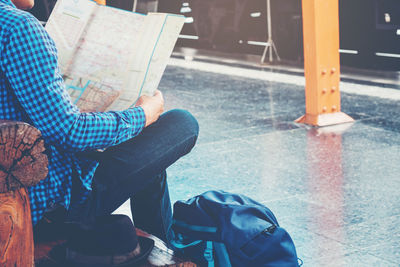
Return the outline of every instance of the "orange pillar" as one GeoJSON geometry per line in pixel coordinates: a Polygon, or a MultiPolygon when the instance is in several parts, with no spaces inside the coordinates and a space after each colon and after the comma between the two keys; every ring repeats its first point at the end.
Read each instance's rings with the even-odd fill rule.
{"type": "Polygon", "coordinates": [[[104,5],[106,5],[106,0],[93,0],[99,4],[104,5]]]}
{"type": "Polygon", "coordinates": [[[351,117],[341,112],[339,84],[340,80],[339,34],[339,19],[338,0],[302,0],[303,20],[304,63],[306,83],[306,88],[305,92],[306,98],[306,114],[300,118],[295,122],[310,124],[316,126],[323,126],[336,124],[353,121],[351,117]]]}

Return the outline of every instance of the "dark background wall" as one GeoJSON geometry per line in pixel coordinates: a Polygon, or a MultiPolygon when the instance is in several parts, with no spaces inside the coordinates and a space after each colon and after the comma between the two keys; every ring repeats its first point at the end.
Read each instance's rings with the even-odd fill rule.
{"type": "MultiPolygon", "coordinates": [[[[266,13],[266,0],[243,0],[245,3],[242,9],[237,9],[237,3],[233,0],[226,2],[222,0],[176,0],[172,1],[160,0],[159,11],[179,13],[183,5],[189,5],[191,11],[182,14],[188,17],[192,17],[195,22],[186,24],[183,30],[183,34],[188,35],[198,36],[199,40],[182,39],[178,42],[178,46],[184,46],[228,52],[257,54],[261,55],[264,47],[259,45],[248,44],[248,41],[267,42],[266,13]],[[260,12],[260,16],[254,18],[250,14],[260,12]],[[235,24],[235,20],[240,22],[235,24]]],[[[380,70],[400,70],[400,0],[339,0],[340,20],[340,46],[343,50],[341,54],[342,65],[358,68],[380,70]],[[375,55],[379,53],[392,54],[387,56],[375,55]]],[[[289,63],[301,65],[303,61],[302,21],[301,0],[271,0],[272,18],[272,29],[273,39],[283,60],[289,63]]]]}
{"type": "MultiPolygon", "coordinates": [[[[199,38],[195,39],[180,38],[177,46],[190,47],[234,53],[241,53],[261,55],[264,49],[263,45],[267,40],[266,0],[158,0],[158,11],[185,15],[188,20],[183,29],[181,34],[199,38]]],[[[341,63],[345,66],[366,69],[400,71],[400,0],[339,0],[341,63]]],[[[299,65],[303,63],[302,19],[301,0],[271,0],[272,20],[272,35],[280,56],[286,63],[299,65]]],[[[46,21],[56,0],[36,0],[35,6],[32,12],[40,21],[46,21]]],[[[132,10],[133,0],[108,0],[106,5],[132,10]]],[[[143,4],[155,0],[137,0],[143,4]]]]}
{"type": "Polygon", "coordinates": [[[339,5],[340,11],[340,32],[341,48],[346,49],[350,49],[358,51],[358,55],[346,54],[342,54],[341,59],[343,64],[350,66],[372,69],[393,70],[400,70],[400,58],[377,56],[376,53],[383,53],[400,55],[400,25],[399,21],[400,11],[400,0],[341,0],[339,5]],[[390,21],[384,22],[385,13],[390,15],[390,21]]]}

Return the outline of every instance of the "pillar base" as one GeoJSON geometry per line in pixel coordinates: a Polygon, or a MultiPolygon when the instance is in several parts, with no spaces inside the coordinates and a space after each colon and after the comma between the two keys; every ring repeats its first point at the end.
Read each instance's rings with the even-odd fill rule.
{"type": "Polygon", "coordinates": [[[310,125],[317,126],[323,127],[321,126],[326,126],[345,123],[354,122],[354,119],[342,112],[337,112],[335,113],[331,113],[316,115],[308,114],[304,115],[296,120],[294,122],[308,124],[310,125]]]}

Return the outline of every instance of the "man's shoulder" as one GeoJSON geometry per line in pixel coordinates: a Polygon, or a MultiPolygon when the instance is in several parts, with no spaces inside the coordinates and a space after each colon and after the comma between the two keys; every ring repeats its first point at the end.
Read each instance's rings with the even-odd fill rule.
{"type": "Polygon", "coordinates": [[[13,28],[13,29],[20,28],[24,28],[28,26],[32,27],[33,26],[41,26],[39,21],[31,14],[27,12],[8,5],[6,5],[0,2],[0,31],[4,34],[5,31],[8,31],[13,28]]]}

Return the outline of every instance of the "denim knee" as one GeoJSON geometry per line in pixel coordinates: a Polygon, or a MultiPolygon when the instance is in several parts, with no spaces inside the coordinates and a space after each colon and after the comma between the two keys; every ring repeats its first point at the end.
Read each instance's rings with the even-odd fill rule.
{"type": "Polygon", "coordinates": [[[191,113],[186,110],[180,109],[174,109],[165,113],[164,115],[169,117],[169,119],[170,119],[179,125],[182,125],[185,130],[186,130],[189,137],[194,137],[195,141],[196,140],[199,134],[199,125],[197,120],[191,113]]]}

